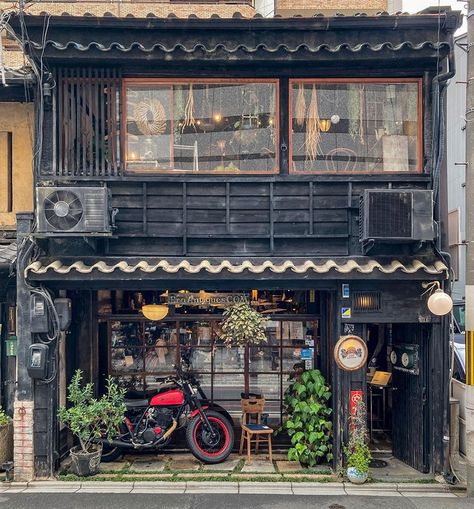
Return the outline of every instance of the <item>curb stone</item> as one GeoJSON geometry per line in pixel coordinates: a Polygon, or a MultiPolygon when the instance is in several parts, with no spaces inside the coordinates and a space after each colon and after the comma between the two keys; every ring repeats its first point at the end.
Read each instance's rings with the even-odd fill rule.
{"type": "Polygon", "coordinates": [[[343,484],[341,483],[330,482],[326,483],[314,482],[307,482],[303,483],[299,482],[292,482],[292,490],[294,495],[328,495],[333,496],[342,495],[346,495],[343,484]]]}
{"type": "Polygon", "coordinates": [[[149,481],[136,481],[134,485],[132,492],[135,493],[171,493],[169,494],[178,493],[184,493],[186,488],[186,482],[171,482],[167,481],[163,482],[149,481]]]}
{"type": "Polygon", "coordinates": [[[187,481],[186,486],[185,493],[226,493],[239,494],[239,483],[235,482],[220,482],[218,481],[212,482],[187,481]]]}
{"type": "Polygon", "coordinates": [[[239,493],[242,494],[293,494],[291,482],[257,482],[245,481],[239,483],[239,493]]]}

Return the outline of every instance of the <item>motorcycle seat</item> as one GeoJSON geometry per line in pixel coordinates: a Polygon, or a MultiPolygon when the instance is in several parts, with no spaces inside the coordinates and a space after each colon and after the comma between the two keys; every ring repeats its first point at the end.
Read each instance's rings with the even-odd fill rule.
{"type": "Polygon", "coordinates": [[[159,385],[158,387],[144,391],[130,390],[124,395],[127,400],[141,400],[145,398],[150,399],[155,395],[166,390],[177,387],[174,382],[167,382],[159,385]]]}
{"type": "Polygon", "coordinates": [[[125,398],[124,403],[128,409],[137,408],[143,408],[147,407],[149,403],[147,399],[126,399],[125,398]]]}

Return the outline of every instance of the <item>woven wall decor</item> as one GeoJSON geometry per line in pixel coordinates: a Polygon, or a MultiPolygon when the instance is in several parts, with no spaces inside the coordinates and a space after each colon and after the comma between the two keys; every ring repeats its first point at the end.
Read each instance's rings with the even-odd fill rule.
{"type": "Polygon", "coordinates": [[[134,109],[134,117],[138,130],[145,135],[158,135],[163,134],[166,130],[166,115],[165,110],[161,102],[155,99],[150,99],[138,103],[134,109]]]}

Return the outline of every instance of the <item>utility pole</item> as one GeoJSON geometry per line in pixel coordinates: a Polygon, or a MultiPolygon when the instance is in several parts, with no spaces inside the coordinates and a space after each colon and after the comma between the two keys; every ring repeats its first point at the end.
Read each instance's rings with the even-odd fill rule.
{"type": "Polygon", "coordinates": [[[468,40],[466,110],[466,162],[466,242],[467,246],[466,261],[466,330],[465,334],[466,350],[466,441],[467,467],[467,496],[474,497],[474,0],[468,0],[468,40]]]}

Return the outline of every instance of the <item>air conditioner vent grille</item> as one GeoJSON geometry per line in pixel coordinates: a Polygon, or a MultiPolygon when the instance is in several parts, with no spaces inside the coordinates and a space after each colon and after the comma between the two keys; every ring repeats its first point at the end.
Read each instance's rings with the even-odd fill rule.
{"type": "Polygon", "coordinates": [[[391,192],[379,192],[377,193],[370,193],[368,206],[370,210],[368,229],[368,233],[370,237],[378,238],[382,237],[403,238],[412,238],[412,200],[413,196],[411,192],[399,192],[395,193],[391,192]]]}

